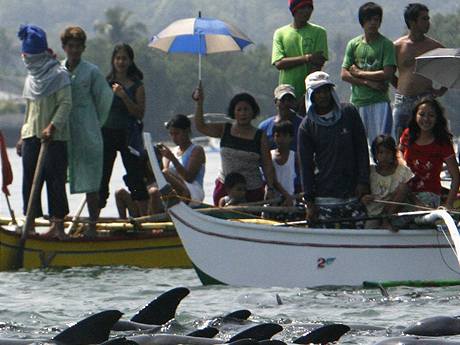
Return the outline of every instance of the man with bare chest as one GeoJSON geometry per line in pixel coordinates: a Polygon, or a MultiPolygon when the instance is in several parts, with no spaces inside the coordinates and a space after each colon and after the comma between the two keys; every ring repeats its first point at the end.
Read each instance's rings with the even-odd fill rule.
{"type": "Polygon", "coordinates": [[[443,95],[447,89],[443,87],[439,89],[433,89],[432,81],[420,75],[414,73],[415,67],[415,58],[428,51],[438,48],[443,48],[442,44],[431,38],[425,35],[429,31],[430,23],[429,10],[425,5],[418,3],[411,3],[406,8],[404,14],[404,18],[409,31],[407,35],[401,37],[394,42],[396,53],[398,76],[393,83],[396,88],[394,108],[393,111],[393,124],[394,122],[393,136],[398,140],[402,132],[407,126],[414,104],[423,97],[427,96],[438,97],[443,95]]]}

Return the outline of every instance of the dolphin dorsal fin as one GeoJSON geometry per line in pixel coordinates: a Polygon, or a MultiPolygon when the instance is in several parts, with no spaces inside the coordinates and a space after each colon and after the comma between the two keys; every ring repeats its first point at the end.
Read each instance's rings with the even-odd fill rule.
{"type": "Polygon", "coordinates": [[[349,331],[350,327],[346,325],[340,324],[332,324],[330,325],[326,325],[313,330],[294,340],[293,343],[298,344],[308,344],[312,343],[319,344],[323,344],[337,341],[341,336],[349,331]]]}
{"type": "Polygon", "coordinates": [[[181,300],[189,294],[190,290],[183,287],[179,287],[170,290],[162,294],[147,305],[132,317],[131,321],[145,324],[156,325],[162,325],[175,317],[176,310],[181,300]]]}
{"type": "Polygon", "coordinates": [[[54,337],[52,340],[65,345],[77,345],[98,344],[107,340],[111,329],[115,323],[119,320],[122,314],[119,310],[108,310],[90,316],[78,322],[72,326],[66,329],[54,337]]]}
{"type": "Polygon", "coordinates": [[[265,324],[260,324],[246,329],[242,331],[230,338],[229,342],[234,342],[241,339],[251,338],[251,339],[259,341],[270,339],[274,335],[282,331],[283,327],[277,324],[273,323],[263,323],[265,324]]]}
{"type": "Polygon", "coordinates": [[[228,314],[223,317],[225,319],[233,319],[242,320],[246,320],[251,316],[251,312],[249,310],[243,309],[241,310],[237,310],[232,312],[228,314]]]}

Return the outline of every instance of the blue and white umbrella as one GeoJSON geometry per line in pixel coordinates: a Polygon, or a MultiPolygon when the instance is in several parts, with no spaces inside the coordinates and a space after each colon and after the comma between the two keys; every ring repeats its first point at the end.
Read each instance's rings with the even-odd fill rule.
{"type": "Polygon", "coordinates": [[[148,46],[170,53],[187,53],[199,55],[199,80],[201,80],[201,56],[209,54],[233,51],[240,51],[248,45],[253,43],[247,36],[234,26],[221,20],[210,18],[203,18],[200,13],[197,18],[190,18],[178,20],[172,23],[158,34],[153,36],[148,46]]]}

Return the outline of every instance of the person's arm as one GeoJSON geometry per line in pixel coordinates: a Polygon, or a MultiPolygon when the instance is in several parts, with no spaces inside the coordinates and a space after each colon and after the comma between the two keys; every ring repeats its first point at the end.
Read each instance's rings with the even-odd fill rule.
{"type": "Polygon", "coordinates": [[[140,120],[142,120],[144,116],[145,108],[145,90],[143,85],[139,86],[136,90],[134,98],[134,101],[130,98],[121,85],[114,83],[112,87],[113,92],[119,97],[120,97],[126,106],[130,115],[140,120]]]}
{"type": "Polygon", "coordinates": [[[190,158],[186,167],[183,166],[178,159],[174,155],[171,161],[179,175],[188,183],[192,183],[195,179],[201,168],[205,162],[205,155],[204,151],[202,147],[197,145],[192,152],[190,158]]]}
{"type": "Polygon", "coordinates": [[[294,57],[285,57],[275,62],[274,63],[275,67],[279,70],[287,69],[299,66],[299,65],[310,64],[320,69],[324,64],[326,62],[326,58],[324,57],[323,52],[314,52],[314,53],[302,55],[294,57]]]}
{"type": "Polygon", "coordinates": [[[385,91],[387,90],[387,86],[384,82],[365,79],[354,77],[348,69],[342,68],[341,73],[341,79],[344,81],[349,83],[353,85],[362,86],[366,86],[373,89],[381,91],[385,91]]]}
{"type": "Polygon", "coordinates": [[[102,127],[104,125],[108,118],[113,99],[113,93],[105,78],[99,70],[98,68],[94,68],[91,75],[92,79],[91,92],[93,102],[95,106],[100,126],[102,127]]]}
{"type": "Polygon", "coordinates": [[[364,195],[369,193],[369,184],[370,168],[369,153],[366,134],[364,126],[357,110],[354,106],[350,105],[345,109],[351,112],[352,119],[353,123],[353,132],[352,134],[353,146],[355,149],[355,165],[357,168],[357,178],[356,197],[360,198],[364,195]]]}
{"type": "Polygon", "coordinates": [[[55,93],[54,97],[56,97],[56,107],[50,123],[48,125],[42,132],[42,138],[45,140],[50,140],[56,129],[63,130],[67,126],[68,120],[69,115],[72,107],[72,101],[71,88],[70,84],[55,93]]]}
{"type": "Polygon", "coordinates": [[[365,79],[365,80],[381,82],[392,81],[395,71],[396,71],[395,66],[386,66],[381,70],[371,71],[367,71],[360,69],[355,65],[352,65],[349,70],[350,74],[355,77],[361,79],[365,79]]]}
{"type": "Polygon", "coordinates": [[[276,176],[274,169],[273,164],[271,157],[268,141],[266,134],[262,132],[261,141],[261,165],[267,186],[268,189],[274,189],[276,188],[274,184],[276,176]]]}
{"type": "Polygon", "coordinates": [[[455,156],[456,155],[453,155],[446,159],[445,162],[447,166],[448,171],[451,177],[451,184],[449,192],[447,198],[446,203],[446,207],[449,209],[453,208],[453,203],[456,199],[459,190],[460,180],[460,175],[457,160],[455,156]]]}
{"type": "Polygon", "coordinates": [[[315,204],[314,172],[314,163],[313,159],[314,151],[314,144],[306,129],[303,122],[298,131],[298,144],[297,153],[302,187],[304,194],[303,198],[306,205],[306,220],[313,221],[316,217],[317,210],[315,204]]]}
{"type": "Polygon", "coordinates": [[[220,138],[222,137],[224,129],[224,124],[209,124],[204,121],[204,113],[203,109],[204,97],[204,93],[201,81],[195,90],[193,94],[193,98],[196,102],[196,106],[194,120],[197,130],[203,134],[211,137],[220,138]]]}

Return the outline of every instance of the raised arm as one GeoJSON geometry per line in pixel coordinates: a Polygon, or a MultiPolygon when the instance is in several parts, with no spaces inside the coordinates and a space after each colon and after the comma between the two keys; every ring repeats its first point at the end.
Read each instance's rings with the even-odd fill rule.
{"type": "Polygon", "coordinates": [[[204,102],[204,93],[202,85],[200,80],[199,86],[195,90],[193,94],[193,98],[196,102],[196,106],[194,120],[197,130],[203,134],[208,136],[217,138],[221,138],[223,134],[224,126],[223,124],[215,124],[205,123],[204,118],[203,104],[204,102]]]}
{"type": "Polygon", "coordinates": [[[130,115],[140,120],[142,120],[144,116],[145,108],[145,89],[143,85],[139,86],[136,91],[133,101],[124,90],[122,86],[116,83],[112,87],[113,92],[122,99],[127,108],[130,115]]]}

